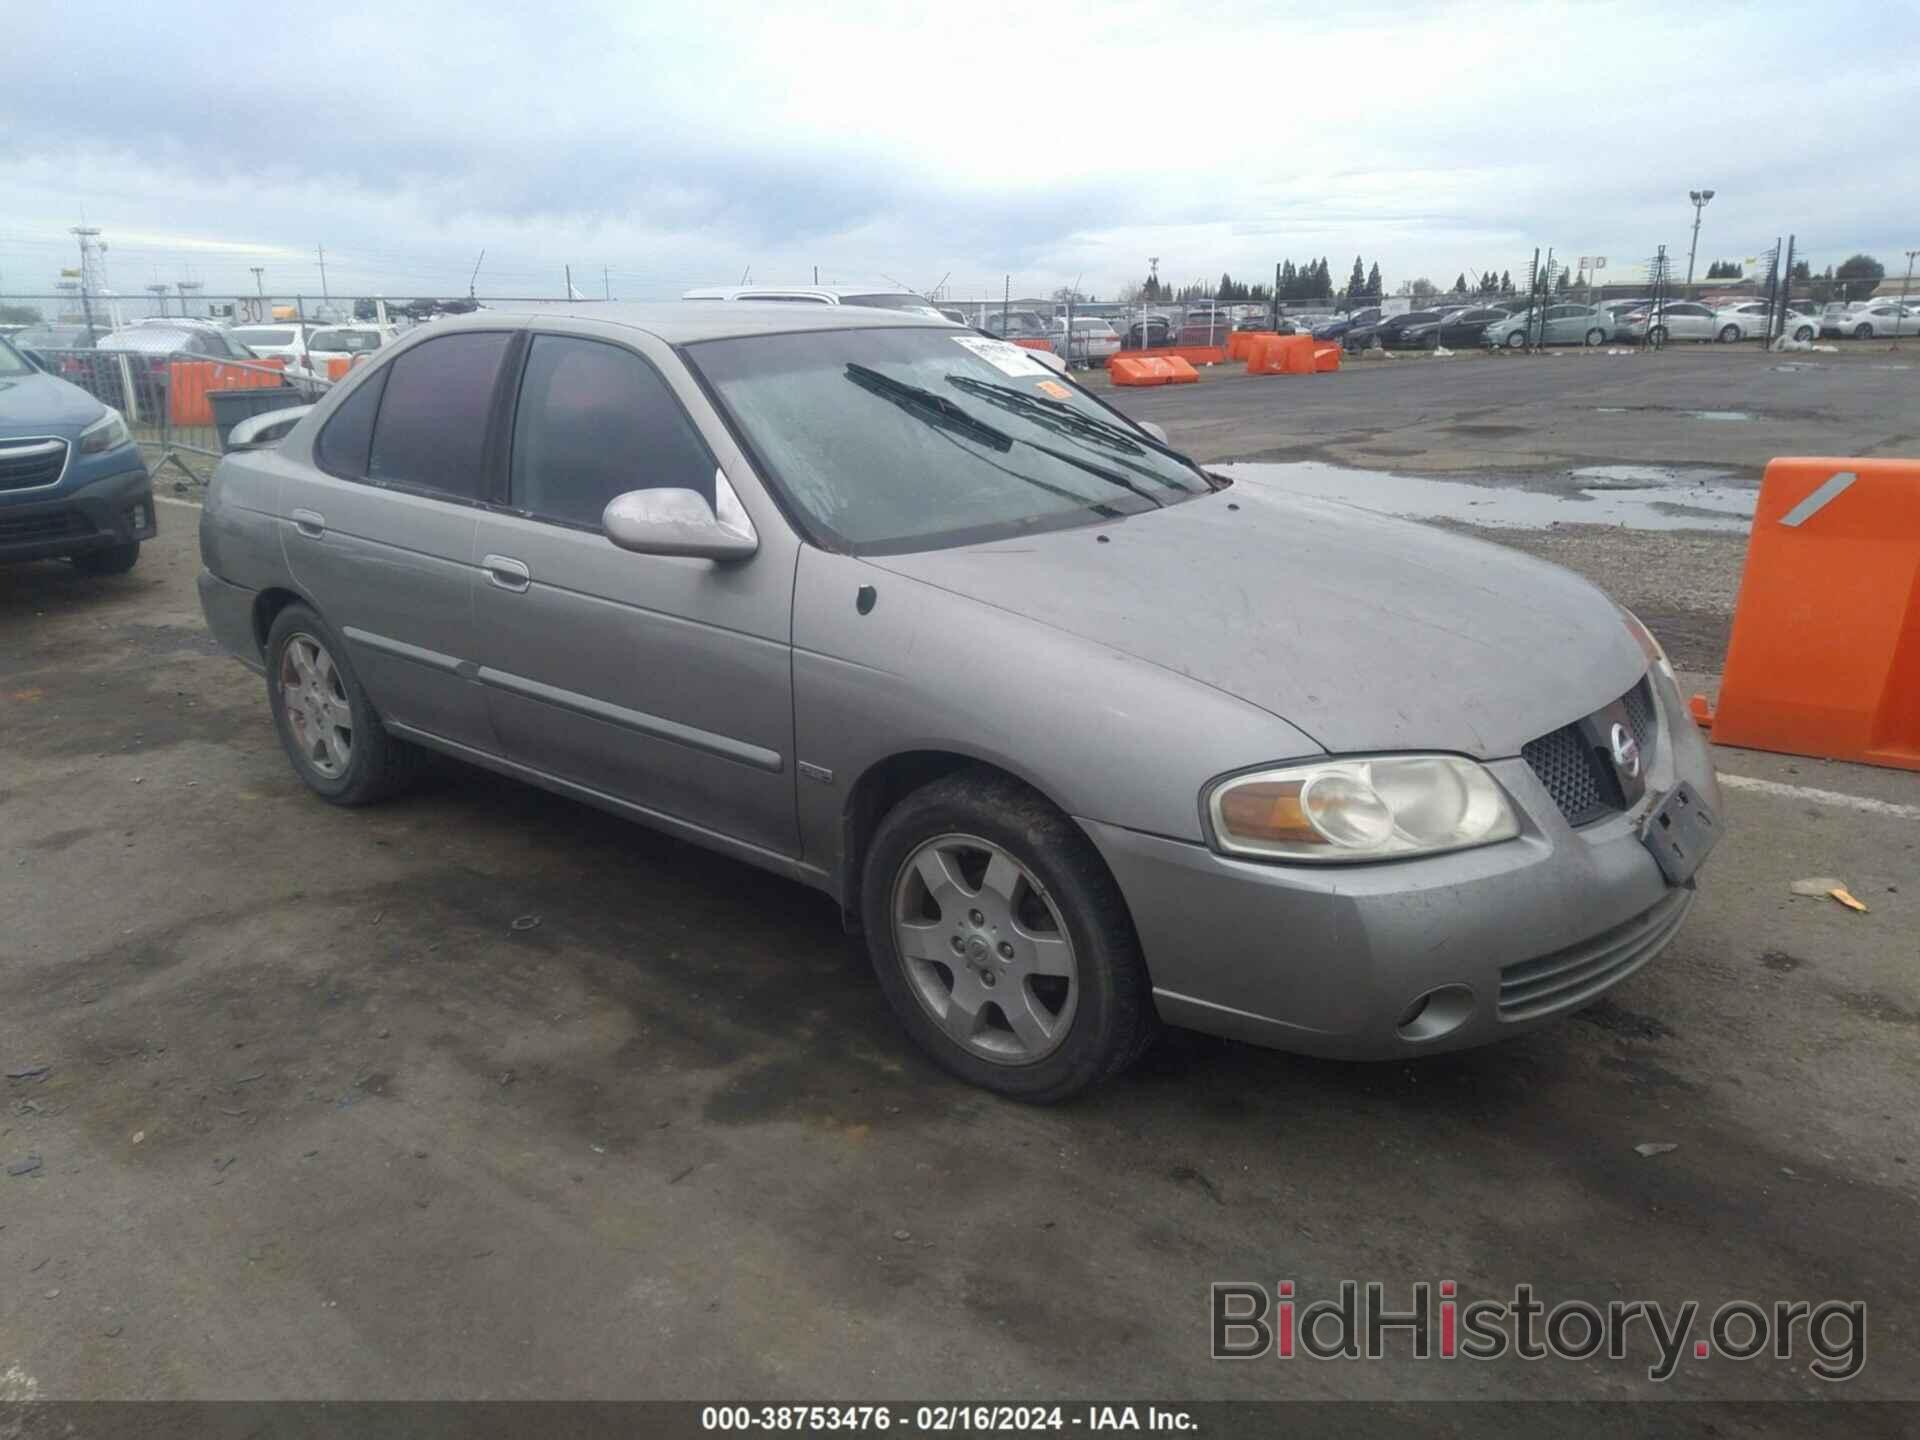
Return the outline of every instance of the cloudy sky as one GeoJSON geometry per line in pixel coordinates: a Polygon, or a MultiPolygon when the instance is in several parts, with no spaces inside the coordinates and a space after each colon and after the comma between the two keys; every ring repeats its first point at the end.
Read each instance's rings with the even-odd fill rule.
{"type": "Polygon", "coordinates": [[[1712,186],[1699,260],[1750,257],[1790,230],[1818,267],[1864,248],[1896,270],[1920,237],[1920,11],[1911,0],[1877,4],[1435,4],[945,0],[945,4],[677,5],[561,0],[493,12],[439,0],[250,8],[208,0],[68,6],[13,0],[0,16],[9,61],[0,94],[0,292],[46,291],[73,254],[73,224],[101,227],[116,290],[192,277],[214,292],[251,289],[258,264],[270,294],[319,293],[321,244],[332,294],[461,294],[482,248],[481,295],[559,296],[564,265],[588,293],[663,299],[698,284],[808,279],[946,284],[960,298],[1070,284],[1104,296],[1143,276],[1152,255],[1167,279],[1270,276],[1276,260],[1327,254],[1338,281],[1361,252],[1389,282],[1524,265],[1535,245],[1610,257],[1610,279],[1666,242],[1685,264],[1692,187],[1712,186]]]}

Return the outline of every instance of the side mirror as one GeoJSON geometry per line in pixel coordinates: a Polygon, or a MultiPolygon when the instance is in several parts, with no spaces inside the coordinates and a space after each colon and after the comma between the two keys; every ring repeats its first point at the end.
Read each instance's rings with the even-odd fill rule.
{"type": "Polygon", "coordinates": [[[1143,431],[1160,444],[1165,445],[1169,444],[1167,433],[1164,427],[1154,422],[1146,421],[1136,422],[1143,431]]]}
{"type": "Polygon", "coordinates": [[[243,419],[232,427],[223,444],[223,453],[271,448],[284,439],[306,414],[311,411],[313,405],[302,405],[273,410],[243,419]]]}
{"type": "Polygon", "coordinates": [[[615,497],[603,510],[602,525],[607,537],[620,548],[642,554],[694,557],[725,561],[746,559],[758,551],[758,534],[723,472],[715,471],[715,505],[711,507],[700,493],[684,488],[664,488],[630,491],[615,497]]]}

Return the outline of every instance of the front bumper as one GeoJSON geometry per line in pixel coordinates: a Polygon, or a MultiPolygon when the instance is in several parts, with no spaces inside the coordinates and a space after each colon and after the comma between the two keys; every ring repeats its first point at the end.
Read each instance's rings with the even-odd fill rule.
{"type": "Polygon", "coordinates": [[[1523,834],[1509,842],[1415,860],[1331,867],[1269,864],[1227,858],[1203,846],[1082,820],[1126,896],[1146,956],[1160,1015],[1171,1023],[1297,1052],[1351,1059],[1392,1059],[1489,1043],[1583,1006],[1653,958],[1671,939],[1693,904],[1693,885],[1671,887],[1639,837],[1640,821],[1682,779],[1717,813],[1720,801],[1706,747],[1670,680],[1658,682],[1662,740],[1649,767],[1647,796],[1631,810],[1577,830],[1570,828],[1529,766],[1517,757],[1488,765],[1523,815],[1523,834]],[[1409,1010],[1426,995],[1427,1009],[1409,1021],[1409,1010]]]}
{"type": "Polygon", "coordinates": [[[135,453],[132,466],[84,483],[63,485],[54,493],[25,499],[32,491],[11,496],[0,491],[0,562],[54,558],[151,539],[158,533],[150,476],[135,453]]]}

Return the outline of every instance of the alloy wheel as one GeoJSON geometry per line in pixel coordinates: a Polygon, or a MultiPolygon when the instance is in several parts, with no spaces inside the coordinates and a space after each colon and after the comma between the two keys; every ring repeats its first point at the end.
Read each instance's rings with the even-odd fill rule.
{"type": "Polygon", "coordinates": [[[294,633],[283,648],[277,679],[290,733],[301,756],[318,774],[335,780],[345,773],[351,761],[353,737],[353,715],[337,666],[324,644],[307,633],[294,633]]]}
{"type": "Polygon", "coordinates": [[[950,833],[926,841],[913,851],[896,875],[891,912],[896,952],[910,991],[936,1025],[967,1052],[999,1065],[1026,1065],[1042,1059],[1064,1042],[1073,1020],[1079,992],[1074,946],[1057,906],[1035,875],[1006,849],[980,837],[950,833]]]}

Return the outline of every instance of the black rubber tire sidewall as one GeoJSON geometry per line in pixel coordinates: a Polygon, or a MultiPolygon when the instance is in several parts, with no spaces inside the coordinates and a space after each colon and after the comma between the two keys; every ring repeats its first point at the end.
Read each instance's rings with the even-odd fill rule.
{"type": "Polygon", "coordinates": [[[879,823],[864,858],[860,910],[868,951],[883,993],[908,1034],[934,1061],[959,1078],[1014,1099],[1041,1104],[1059,1102],[1121,1071],[1142,1053],[1158,1028],[1147,972],[1123,897],[1096,850],[1075,823],[1035,792],[990,771],[964,771],[934,782],[904,799],[879,823]],[[1057,908],[1074,946],[1078,994],[1073,1022],[1062,1045],[1038,1061],[1018,1066],[999,1065],[968,1053],[942,1032],[911,991],[894,946],[892,918],[893,886],[900,868],[920,843],[947,832],[973,834],[1003,847],[1039,879],[1057,908]]]}
{"type": "Polygon", "coordinates": [[[286,606],[273,621],[265,648],[269,701],[275,727],[291,767],[308,788],[330,802],[346,806],[372,803],[396,791],[408,776],[411,749],[387,734],[362,686],[341,638],[308,606],[296,603],[286,606]],[[285,646],[294,635],[307,633],[324,645],[334,663],[353,715],[352,751],[346,771],[338,777],[323,776],[300,756],[292,738],[278,678],[285,646]]]}

